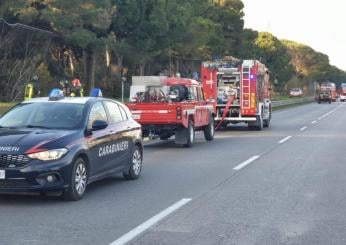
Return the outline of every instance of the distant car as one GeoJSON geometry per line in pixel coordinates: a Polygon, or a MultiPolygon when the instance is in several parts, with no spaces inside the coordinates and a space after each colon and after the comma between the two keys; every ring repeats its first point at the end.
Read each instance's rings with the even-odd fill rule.
{"type": "Polygon", "coordinates": [[[331,103],[332,101],[332,95],[330,90],[323,90],[319,92],[318,99],[318,103],[320,104],[322,102],[326,102],[331,103]]]}
{"type": "Polygon", "coordinates": [[[88,97],[71,98],[57,97],[37,98],[18,104],[0,118],[0,193],[33,192],[45,193],[51,191],[61,191],[66,200],[78,200],[82,198],[89,183],[121,172],[126,179],[135,179],[139,177],[142,169],[142,157],[143,151],[141,131],[141,126],[133,120],[130,111],[122,104],[116,101],[104,98],[88,97]]]}
{"type": "Polygon", "coordinates": [[[298,88],[292,88],[290,91],[289,96],[292,97],[301,97],[303,96],[303,92],[302,89],[298,88]]]}

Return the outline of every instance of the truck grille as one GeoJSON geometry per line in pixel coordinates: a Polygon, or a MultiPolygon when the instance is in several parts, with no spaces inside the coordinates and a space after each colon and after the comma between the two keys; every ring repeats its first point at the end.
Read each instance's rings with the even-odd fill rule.
{"type": "Polygon", "coordinates": [[[4,154],[0,154],[0,167],[6,168],[10,166],[11,165],[16,165],[14,166],[19,167],[23,166],[29,162],[30,160],[27,156],[23,155],[14,155],[4,154]]]}

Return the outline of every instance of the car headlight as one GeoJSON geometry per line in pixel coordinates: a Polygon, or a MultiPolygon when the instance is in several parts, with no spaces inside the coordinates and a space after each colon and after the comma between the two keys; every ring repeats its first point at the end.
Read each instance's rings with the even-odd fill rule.
{"type": "Polygon", "coordinates": [[[49,150],[45,151],[28,154],[27,155],[28,157],[32,159],[36,159],[44,161],[48,161],[60,159],[62,157],[68,152],[68,150],[64,148],[59,149],[49,150]]]}

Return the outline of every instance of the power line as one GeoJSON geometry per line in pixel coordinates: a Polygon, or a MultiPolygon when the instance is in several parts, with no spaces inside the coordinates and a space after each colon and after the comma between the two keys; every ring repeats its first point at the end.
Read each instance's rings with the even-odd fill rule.
{"type": "Polygon", "coordinates": [[[52,35],[56,35],[53,32],[38,28],[34,27],[19,23],[8,23],[5,19],[1,18],[0,17],[0,22],[1,22],[11,27],[16,27],[32,31],[41,32],[45,34],[52,35]]]}

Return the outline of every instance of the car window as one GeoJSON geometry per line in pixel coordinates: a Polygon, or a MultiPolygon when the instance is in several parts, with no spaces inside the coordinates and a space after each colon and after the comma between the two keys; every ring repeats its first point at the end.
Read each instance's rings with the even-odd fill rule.
{"type": "Polygon", "coordinates": [[[119,107],[116,103],[108,101],[106,101],[105,104],[109,113],[110,117],[110,123],[115,123],[120,122],[124,120],[124,116],[123,116],[119,107]]]}
{"type": "Polygon", "coordinates": [[[128,120],[129,117],[128,117],[126,112],[124,108],[120,105],[118,105],[123,118],[123,120],[128,120]]]}
{"type": "Polygon", "coordinates": [[[88,124],[88,128],[90,128],[92,127],[92,123],[96,120],[100,120],[107,121],[107,115],[105,109],[102,104],[101,102],[96,102],[92,107],[89,115],[88,124]]]}

